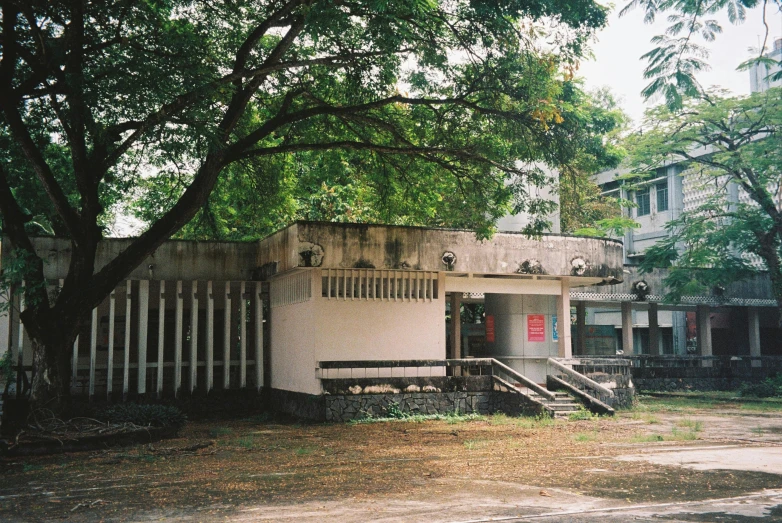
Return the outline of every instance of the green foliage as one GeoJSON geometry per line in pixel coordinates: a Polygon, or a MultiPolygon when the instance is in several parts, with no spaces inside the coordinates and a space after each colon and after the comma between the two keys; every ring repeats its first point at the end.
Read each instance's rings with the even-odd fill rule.
{"type": "Polygon", "coordinates": [[[640,228],[640,224],[630,218],[622,216],[600,219],[595,222],[593,227],[584,227],[574,230],[573,234],[580,236],[589,236],[606,237],[621,238],[627,230],[640,228]]]}
{"type": "Polygon", "coordinates": [[[575,140],[573,158],[559,167],[560,174],[559,180],[560,218],[561,230],[566,233],[584,234],[588,230],[594,235],[606,236],[611,234],[608,229],[599,225],[608,221],[621,218],[621,208],[623,204],[619,199],[602,196],[600,188],[593,180],[593,175],[603,170],[616,167],[624,157],[626,153],[621,144],[621,134],[626,131],[628,118],[619,108],[610,91],[605,88],[588,95],[583,95],[578,111],[580,124],[591,131],[580,136],[574,135],[575,140]]]}
{"type": "Polygon", "coordinates": [[[401,419],[409,415],[402,410],[397,402],[390,402],[385,408],[385,417],[393,419],[401,419]]]}
{"type": "Polygon", "coordinates": [[[741,396],[762,398],[775,397],[782,397],[782,375],[779,374],[774,376],[765,378],[764,380],[758,383],[742,383],[738,391],[741,396]]]}
{"type": "MultiPolygon", "coordinates": [[[[746,18],[746,10],[759,5],[760,0],[630,0],[620,12],[620,17],[636,7],[644,10],[644,23],[653,23],[658,16],[667,15],[668,26],[664,34],[655,36],[651,42],[656,46],[642,57],[648,61],[643,77],[652,81],[641,92],[646,99],[663,96],[669,109],[677,111],[684,107],[688,98],[702,96],[703,90],[696,78],[696,74],[709,69],[707,61],[709,55],[708,46],[723,30],[719,22],[712,17],[719,13],[726,13],[730,24],[742,24],[746,18]]],[[[755,57],[739,65],[739,69],[746,69],[755,64],[769,66],[782,63],[763,56],[766,49],[764,44],[756,53],[755,57]]],[[[769,37],[766,5],[782,6],[782,0],[762,0],[764,7],[762,12],[766,41],[769,37]]],[[[772,79],[782,77],[777,72],[772,79]]]]}
{"type": "Polygon", "coordinates": [[[16,362],[13,361],[13,356],[11,351],[7,350],[0,359],[0,382],[7,385],[9,383],[13,382],[15,378],[15,370],[16,362]]]}
{"type": "Polygon", "coordinates": [[[782,218],[775,202],[782,173],[782,96],[779,88],[745,97],[728,97],[713,91],[701,100],[688,102],[685,111],[673,112],[663,106],[647,113],[643,133],[629,137],[630,162],[638,182],[655,175],[655,169],[677,160],[684,170],[685,183],[706,195],[697,207],[682,213],[666,225],[669,235],[647,250],[642,263],[642,270],[649,271],[657,267],[670,268],[666,282],[669,292],[667,300],[677,301],[683,296],[703,293],[765,270],[769,272],[775,298],[782,304],[782,273],[780,259],[782,240],[782,218]]]}
{"type": "Polygon", "coordinates": [[[187,416],[177,408],[173,406],[154,404],[123,403],[108,407],[99,412],[96,417],[101,420],[111,423],[130,423],[141,426],[166,427],[178,427],[184,425],[187,420],[187,416]]]}

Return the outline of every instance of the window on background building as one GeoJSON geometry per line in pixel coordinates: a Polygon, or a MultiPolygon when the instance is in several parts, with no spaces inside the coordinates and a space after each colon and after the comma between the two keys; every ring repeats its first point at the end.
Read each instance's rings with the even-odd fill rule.
{"type": "Polygon", "coordinates": [[[668,187],[667,183],[661,183],[656,185],[657,212],[661,212],[669,210],[668,195],[668,187]]]}
{"type": "Polygon", "coordinates": [[[636,190],[637,216],[644,216],[650,214],[650,190],[647,186],[647,188],[636,190]]]}

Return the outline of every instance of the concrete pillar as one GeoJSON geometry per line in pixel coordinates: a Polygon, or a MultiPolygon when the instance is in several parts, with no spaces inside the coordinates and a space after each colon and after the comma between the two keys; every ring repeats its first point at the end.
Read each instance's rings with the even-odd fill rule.
{"type": "Polygon", "coordinates": [[[625,355],[631,355],[634,353],[633,342],[633,331],[632,302],[627,301],[621,303],[622,329],[622,350],[625,355]]]}
{"type": "Polygon", "coordinates": [[[649,306],[648,316],[649,330],[650,355],[656,356],[662,354],[661,345],[661,339],[658,318],[658,303],[650,303],[649,306]]]}
{"type": "MultiPolygon", "coordinates": [[[[461,353],[461,293],[455,292],[451,292],[450,297],[451,319],[450,330],[451,350],[449,356],[450,359],[461,359],[461,353]]],[[[448,374],[455,376],[461,375],[460,369],[454,367],[447,369],[451,372],[448,374]]]]}
{"type": "Polygon", "coordinates": [[[570,319],[570,287],[568,278],[561,279],[561,293],[557,301],[557,306],[558,354],[560,358],[572,358],[572,349],[570,319]]]}
{"type": "Polygon", "coordinates": [[[452,359],[459,359],[461,356],[461,316],[460,312],[461,298],[461,294],[457,292],[452,292],[450,295],[451,319],[450,329],[451,351],[448,357],[452,359]]]}
{"type": "MultiPolygon", "coordinates": [[[[710,319],[710,309],[708,305],[697,305],[696,310],[697,347],[699,356],[712,356],[711,324],[710,319]]],[[[712,366],[712,361],[705,361],[703,366],[712,366]]]]}
{"type": "Polygon", "coordinates": [[[582,301],[577,303],[576,307],[577,327],[577,338],[576,342],[577,346],[577,354],[582,355],[586,354],[586,303],[582,301]]]}
{"type": "MultiPolygon", "coordinates": [[[[755,307],[748,307],[748,314],[749,338],[750,357],[757,357],[761,356],[760,339],[760,330],[758,309],[755,307]]],[[[757,359],[758,360],[753,359],[751,362],[751,367],[761,367],[761,360],[757,359]]]]}

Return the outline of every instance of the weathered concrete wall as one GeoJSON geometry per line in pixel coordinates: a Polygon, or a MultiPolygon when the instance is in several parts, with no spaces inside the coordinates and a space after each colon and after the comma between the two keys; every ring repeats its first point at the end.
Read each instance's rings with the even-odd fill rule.
{"type": "Polygon", "coordinates": [[[555,296],[533,295],[485,294],[485,315],[494,317],[495,341],[486,343],[485,356],[495,358],[536,382],[541,383],[546,382],[547,358],[558,356],[558,343],[554,338],[552,315],[556,315],[556,300],[555,296]],[[530,341],[528,330],[529,314],[544,316],[543,333],[544,341],[530,341]]]}
{"type": "Polygon", "coordinates": [[[608,279],[622,277],[622,244],[614,240],[548,235],[537,241],[521,234],[498,233],[490,240],[479,241],[472,231],[356,224],[298,222],[288,228],[262,240],[256,265],[276,264],[279,272],[302,266],[314,266],[328,268],[374,267],[380,269],[401,269],[408,268],[417,270],[467,272],[486,274],[536,274],[608,279]],[[455,254],[455,263],[448,265],[442,259],[446,252],[455,254]],[[575,259],[583,259],[586,265],[582,270],[572,265],[575,259]]]}
{"type": "MultiPolygon", "coordinates": [[[[257,266],[255,262],[258,250],[258,243],[218,242],[203,242],[170,240],[161,245],[153,254],[132,271],[127,279],[174,280],[231,280],[238,281],[254,279],[253,274],[257,266]]],[[[36,249],[45,261],[45,274],[47,278],[54,279],[64,278],[67,274],[71,252],[70,242],[65,239],[42,237],[33,239],[36,249]]],[[[132,239],[107,239],[101,242],[96,259],[96,271],[100,269],[131,244],[132,239]]],[[[7,247],[7,238],[3,238],[3,252],[11,252],[7,247]]]]}
{"type": "MultiPolygon", "coordinates": [[[[276,307],[271,310],[271,359],[273,388],[315,394],[321,394],[321,384],[315,371],[318,361],[417,359],[445,359],[445,293],[440,293],[440,298],[429,301],[390,301],[359,299],[329,299],[322,297],[320,270],[311,270],[312,297],[309,301],[276,307]]],[[[432,369],[434,375],[443,374],[443,369],[432,369]]],[[[278,284],[276,280],[272,280],[272,287],[278,284]]]]}

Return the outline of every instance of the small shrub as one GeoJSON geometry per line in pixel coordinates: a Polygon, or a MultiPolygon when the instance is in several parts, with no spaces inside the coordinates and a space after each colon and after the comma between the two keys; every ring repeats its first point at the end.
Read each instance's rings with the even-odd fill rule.
{"type": "Polygon", "coordinates": [[[759,383],[743,383],[739,388],[739,394],[742,396],[749,397],[748,396],[761,398],[772,397],[782,397],[782,375],[777,375],[765,378],[765,379],[759,383]]]}
{"type": "Polygon", "coordinates": [[[402,411],[398,403],[394,402],[390,402],[385,408],[386,417],[394,419],[402,419],[409,416],[409,415],[402,411]]]}
{"type": "Polygon", "coordinates": [[[97,415],[98,419],[111,423],[130,423],[141,426],[164,427],[178,427],[183,425],[187,420],[187,416],[174,406],[127,403],[113,405],[101,411],[97,415]]]}

